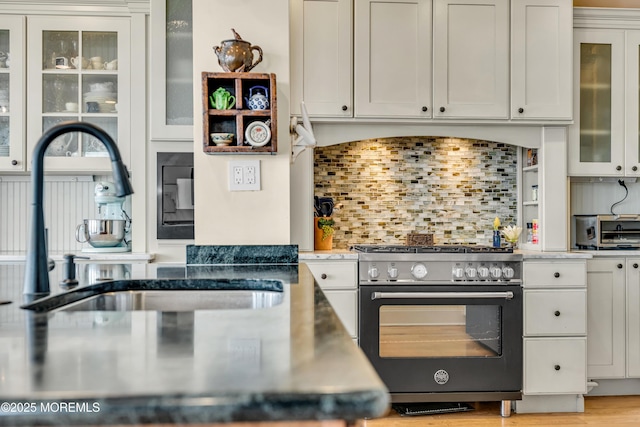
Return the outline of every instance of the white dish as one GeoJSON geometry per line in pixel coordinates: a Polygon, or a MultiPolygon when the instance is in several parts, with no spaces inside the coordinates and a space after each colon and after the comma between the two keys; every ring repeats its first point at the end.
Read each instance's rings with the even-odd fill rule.
{"type": "Polygon", "coordinates": [[[261,147],[265,145],[270,142],[271,136],[271,132],[269,127],[265,123],[260,121],[257,121],[252,123],[246,128],[245,133],[245,138],[249,144],[255,147],[261,147]]]}

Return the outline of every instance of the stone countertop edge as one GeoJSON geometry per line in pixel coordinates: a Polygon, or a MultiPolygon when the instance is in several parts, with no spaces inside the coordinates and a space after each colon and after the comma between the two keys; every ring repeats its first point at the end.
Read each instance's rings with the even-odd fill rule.
{"type": "MultiPolygon", "coordinates": [[[[181,279],[186,286],[200,278],[267,279],[282,281],[284,287],[283,302],[271,308],[255,310],[217,310],[179,313],[143,311],[131,312],[72,312],[58,311],[42,314],[20,309],[23,270],[11,264],[0,264],[0,277],[10,278],[0,286],[0,300],[13,299],[15,303],[0,306],[0,315],[5,315],[0,334],[8,343],[7,375],[0,383],[0,403],[58,404],[64,402],[85,406],[86,411],[26,412],[0,415],[2,426],[62,425],[191,424],[317,420],[356,420],[384,416],[390,405],[389,392],[364,354],[354,343],[305,264],[294,265],[182,266],[181,279]],[[257,346],[254,351],[231,350],[238,346],[257,346]],[[91,411],[97,403],[100,411],[91,411]],[[72,368],[62,372],[60,366],[72,368]]],[[[146,265],[144,276],[130,278],[145,280],[150,286],[176,274],[178,266],[170,268],[151,263],[146,265]]]]}
{"type": "Polygon", "coordinates": [[[522,254],[523,260],[538,259],[588,259],[592,258],[591,253],[582,252],[564,251],[553,252],[551,251],[543,251],[521,250],[517,250],[516,253],[522,254]]]}
{"type": "Polygon", "coordinates": [[[326,260],[324,259],[333,260],[358,260],[358,253],[347,249],[332,249],[334,250],[318,251],[299,251],[299,260],[303,261],[310,260],[326,260]]]}

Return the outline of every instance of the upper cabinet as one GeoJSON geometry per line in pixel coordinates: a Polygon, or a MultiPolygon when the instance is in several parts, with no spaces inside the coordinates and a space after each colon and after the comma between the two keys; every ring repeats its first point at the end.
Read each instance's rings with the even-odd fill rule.
{"type": "Polygon", "coordinates": [[[24,85],[25,18],[21,16],[0,16],[0,171],[25,171],[24,152],[24,122],[25,116],[24,105],[25,83],[24,85]]]}
{"type": "Polygon", "coordinates": [[[511,2],[511,117],[515,120],[572,120],[572,101],[573,97],[572,72],[573,7],[571,1],[545,0],[530,0],[511,2]]]}
{"type": "Polygon", "coordinates": [[[291,73],[292,80],[291,91],[291,113],[297,115],[301,114],[300,102],[304,100],[310,115],[326,117],[351,117],[353,113],[353,101],[352,78],[353,74],[352,39],[352,0],[297,0],[291,3],[290,43],[292,52],[291,73]]]}
{"type": "Polygon", "coordinates": [[[151,118],[151,140],[193,140],[193,65],[192,0],[151,0],[151,52],[150,56],[151,92],[150,114],[151,118]]]}
{"type": "Polygon", "coordinates": [[[292,114],[300,114],[299,102],[304,101],[312,118],[374,118],[409,119],[413,121],[484,120],[503,122],[527,120],[542,122],[571,121],[572,39],[572,2],[567,0],[469,0],[464,2],[451,0],[294,0],[292,4],[291,24],[292,68],[291,103],[292,114]],[[353,4],[353,26],[350,19],[353,4]],[[353,53],[350,42],[353,36],[353,53]]]}
{"type": "MultiPolygon", "coordinates": [[[[118,145],[125,164],[130,165],[130,53],[130,18],[36,16],[28,17],[27,84],[27,161],[30,165],[33,148],[44,131],[63,121],[84,121],[92,123],[104,129],[118,145]]],[[[48,170],[83,172],[111,171],[110,160],[104,146],[96,139],[86,134],[69,133],[56,138],[49,147],[46,154],[46,166],[48,170]]]]}
{"type": "Polygon", "coordinates": [[[640,27],[637,23],[640,15],[637,11],[616,11],[617,20],[616,29],[603,28],[612,23],[607,11],[577,10],[577,27],[574,31],[574,123],[569,129],[569,174],[575,176],[640,176],[640,72],[639,68],[640,52],[640,27]]]}
{"type": "MultiPolygon", "coordinates": [[[[431,46],[432,0],[355,0],[355,117],[400,117],[427,118],[431,117],[431,46]]],[[[308,110],[313,111],[310,105],[308,110]]]]}
{"type": "Polygon", "coordinates": [[[434,5],[433,55],[434,81],[434,118],[482,118],[507,119],[508,113],[509,65],[509,0],[435,0],[434,5]]]}

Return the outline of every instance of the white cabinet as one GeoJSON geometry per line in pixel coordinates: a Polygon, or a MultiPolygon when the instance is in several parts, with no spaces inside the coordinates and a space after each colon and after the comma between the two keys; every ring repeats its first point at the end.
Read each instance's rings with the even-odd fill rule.
{"type": "Polygon", "coordinates": [[[574,123],[569,130],[569,175],[594,175],[607,176],[628,174],[637,161],[637,154],[635,163],[631,152],[628,160],[629,166],[625,166],[625,60],[625,30],[598,30],[576,29],[574,33],[574,123]]]}
{"type": "MultiPolygon", "coordinates": [[[[27,160],[30,165],[33,148],[44,130],[64,121],[84,121],[92,123],[104,129],[118,145],[125,164],[130,165],[130,65],[131,61],[130,42],[130,18],[109,17],[66,17],[32,16],[27,21],[29,45],[27,53],[27,160]]],[[[85,134],[68,133],[59,137],[49,146],[46,156],[46,169],[50,171],[71,171],[92,173],[111,170],[110,160],[104,146],[96,139],[85,134]]]]}
{"type": "Polygon", "coordinates": [[[587,313],[586,260],[570,260],[559,262],[544,260],[527,260],[523,264],[524,308],[523,336],[524,342],[524,378],[523,391],[525,395],[586,394],[587,370],[587,313]]]}
{"type": "Polygon", "coordinates": [[[151,12],[151,43],[150,48],[151,100],[150,104],[151,140],[193,140],[193,61],[192,0],[150,0],[151,12]]]}
{"type": "Polygon", "coordinates": [[[595,379],[620,378],[640,378],[640,258],[617,258],[613,259],[602,257],[588,261],[589,293],[588,337],[589,341],[588,361],[589,377],[595,379]]]}
{"type": "Polygon", "coordinates": [[[352,36],[352,0],[299,0],[291,3],[291,51],[292,57],[291,114],[300,115],[300,102],[304,101],[311,116],[332,117],[351,117],[353,113],[353,98],[352,79],[353,75],[352,36]]]}
{"type": "Polygon", "coordinates": [[[355,0],[355,78],[355,117],[402,117],[425,118],[431,117],[431,46],[432,0],[355,0]]]}
{"type": "Polygon", "coordinates": [[[588,377],[593,379],[620,378],[625,378],[625,266],[626,262],[624,258],[595,258],[587,262],[588,326],[588,347],[587,351],[588,369],[588,377]]]}
{"type": "Polygon", "coordinates": [[[455,0],[436,0],[434,4],[433,30],[434,94],[434,118],[479,118],[508,119],[509,67],[509,0],[469,0],[462,2],[455,0]]]}
{"type": "Polygon", "coordinates": [[[572,96],[573,92],[572,79],[572,29],[573,5],[570,0],[529,0],[525,1],[512,1],[511,6],[511,115],[512,119],[535,120],[572,120],[572,96]]]}
{"type": "Polygon", "coordinates": [[[24,56],[25,48],[25,18],[21,16],[7,16],[0,16],[0,171],[24,171],[26,167],[25,161],[24,132],[25,108],[24,104],[25,84],[24,66],[25,62],[24,56]]]}
{"type": "Polygon", "coordinates": [[[316,281],[322,289],[324,293],[352,338],[357,339],[358,323],[357,282],[357,260],[305,260],[316,281]]]}
{"type": "Polygon", "coordinates": [[[626,269],[626,316],[627,338],[627,351],[626,355],[627,365],[627,377],[632,378],[640,378],[640,259],[636,258],[628,258],[626,269]]]}

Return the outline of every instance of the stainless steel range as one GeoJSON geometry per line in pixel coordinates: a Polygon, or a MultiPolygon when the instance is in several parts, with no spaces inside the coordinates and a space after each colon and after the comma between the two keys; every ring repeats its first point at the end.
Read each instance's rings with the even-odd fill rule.
{"type": "Polygon", "coordinates": [[[391,392],[392,402],[465,402],[502,400],[502,416],[510,415],[511,400],[521,398],[522,374],[522,256],[507,248],[453,245],[437,246],[392,246],[358,245],[351,248],[359,253],[359,344],[391,392]]]}

